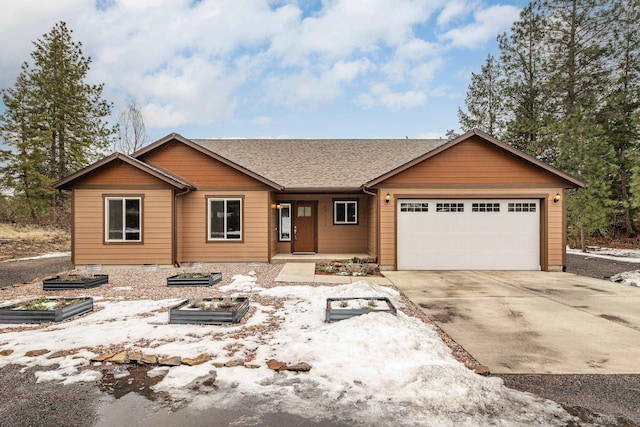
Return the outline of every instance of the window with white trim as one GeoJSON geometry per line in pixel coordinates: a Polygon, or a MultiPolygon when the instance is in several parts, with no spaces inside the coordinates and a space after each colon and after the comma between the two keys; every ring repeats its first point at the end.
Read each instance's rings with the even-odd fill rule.
{"type": "Polygon", "coordinates": [[[242,240],[242,199],[238,198],[208,198],[208,240],[242,240]]]}
{"type": "Polygon", "coordinates": [[[513,203],[508,203],[508,212],[536,212],[536,203],[518,202],[511,202],[513,203]]]}
{"type": "Polygon", "coordinates": [[[403,202],[401,203],[400,204],[400,211],[403,212],[428,212],[429,210],[429,205],[428,203],[416,202],[403,202]]]}
{"type": "Polygon", "coordinates": [[[464,212],[464,203],[437,203],[436,206],[436,212],[464,212]]]}
{"type": "Polygon", "coordinates": [[[278,230],[279,234],[279,241],[291,241],[291,203],[280,203],[278,208],[279,216],[279,226],[278,230]]]}
{"type": "Polygon", "coordinates": [[[334,224],[341,225],[354,225],[358,224],[358,200],[334,200],[334,224]]]}
{"type": "Polygon", "coordinates": [[[142,242],[141,218],[142,204],[141,197],[105,197],[105,241],[110,242],[142,242]]]}
{"type": "Polygon", "coordinates": [[[498,203],[472,203],[472,212],[500,212],[500,204],[498,203]]]}

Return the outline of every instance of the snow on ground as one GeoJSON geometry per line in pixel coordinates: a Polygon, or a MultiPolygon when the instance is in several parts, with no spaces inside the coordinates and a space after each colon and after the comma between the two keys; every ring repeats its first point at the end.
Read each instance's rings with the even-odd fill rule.
{"type": "MultiPolygon", "coordinates": [[[[580,250],[567,247],[567,253],[581,256],[602,258],[621,262],[634,263],[640,263],[640,249],[629,249],[607,248],[591,246],[587,248],[588,252],[583,252],[580,250]]],[[[628,285],[640,287],[640,270],[634,270],[620,273],[615,275],[610,278],[610,281],[628,285]]]]}
{"type": "Polygon", "coordinates": [[[0,260],[1,263],[12,262],[31,260],[50,258],[60,257],[71,256],[71,252],[49,252],[51,253],[47,253],[37,256],[23,258],[13,259],[9,259],[1,261],[0,260]]]}
{"type": "Polygon", "coordinates": [[[179,300],[121,301],[103,298],[94,302],[100,310],[73,320],[42,328],[17,331],[0,327],[0,350],[13,349],[14,353],[0,359],[0,367],[13,363],[29,366],[52,366],[54,370],[36,373],[39,381],[58,380],[65,382],[97,380],[103,367],[89,362],[95,346],[124,345],[130,351],[191,357],[204,353],[212,355],[214,360],[248,359],[261,367],[254,369],[239,367],[217,369],[211,364],[152,369],[148,374],[165,376],[154,388],[195,409],[213,407],[235,409],[247,404],[257,411],[285,412],[316,419],[330,419],[355,425],[563,425],[571,418],[556,403],[504,387],[501,379],[478,376],[455,360],[432,326],[402,313],[399,293],[391,288],[370,284],[365,281],[339,286],[283,286],[265,289],[256,286],[256,275],[238,275],[226,289],[251,295],[254,312],[245,324],[235,326],[169,325],[167,309],[179,300]],[[330,324],[325,322],[326,297],[354,297],[387,296],[400,309],[397,317],[384,313],[372,313],[330,324]],[[274,372],[264,365],[271,358],[291,364],[305,362],[312,366],[310,373],[274,372]],[[77,349],[75,354],[56,359],[47,359],[47,355],[26,358],[24,352],[45,347],[50,351],[77,349]],[[206,379],[215,375],[215,387],[206,386],[206,379]]]}
{"type": "Polygon", "coordinates": [[[586,253],[580,250],[567,247],[567,253],[576,255],[601,258],[630,263],[640,263],[640,249],[627,249],[609,248],[589,246],[586,253]]]}

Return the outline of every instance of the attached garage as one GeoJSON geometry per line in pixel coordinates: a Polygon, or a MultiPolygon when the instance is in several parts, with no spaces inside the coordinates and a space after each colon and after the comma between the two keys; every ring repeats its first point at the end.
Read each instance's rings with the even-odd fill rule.
{"type": "Polygon", "coordinates": [[[540,201],[533,199],[501,200],[399,199],[397,205],[398,270],[540,270],[540,201]]]}

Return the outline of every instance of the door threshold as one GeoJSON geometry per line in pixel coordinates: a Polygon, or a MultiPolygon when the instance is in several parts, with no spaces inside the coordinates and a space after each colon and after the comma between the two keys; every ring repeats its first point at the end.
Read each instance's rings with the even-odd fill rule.
{"type": "Polygon", "coordinates": [[[316,252],[293,252],[292,255],[316,255],[316,252]]]}

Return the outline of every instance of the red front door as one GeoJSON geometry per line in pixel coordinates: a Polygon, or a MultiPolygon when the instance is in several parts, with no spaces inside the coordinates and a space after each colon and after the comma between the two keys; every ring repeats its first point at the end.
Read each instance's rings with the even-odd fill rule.
{"type": "Polygon", "coordinates": [[[293,253],[316,253],[316,218],[317,202],[295,202],[293,213],[293,253]]]}

